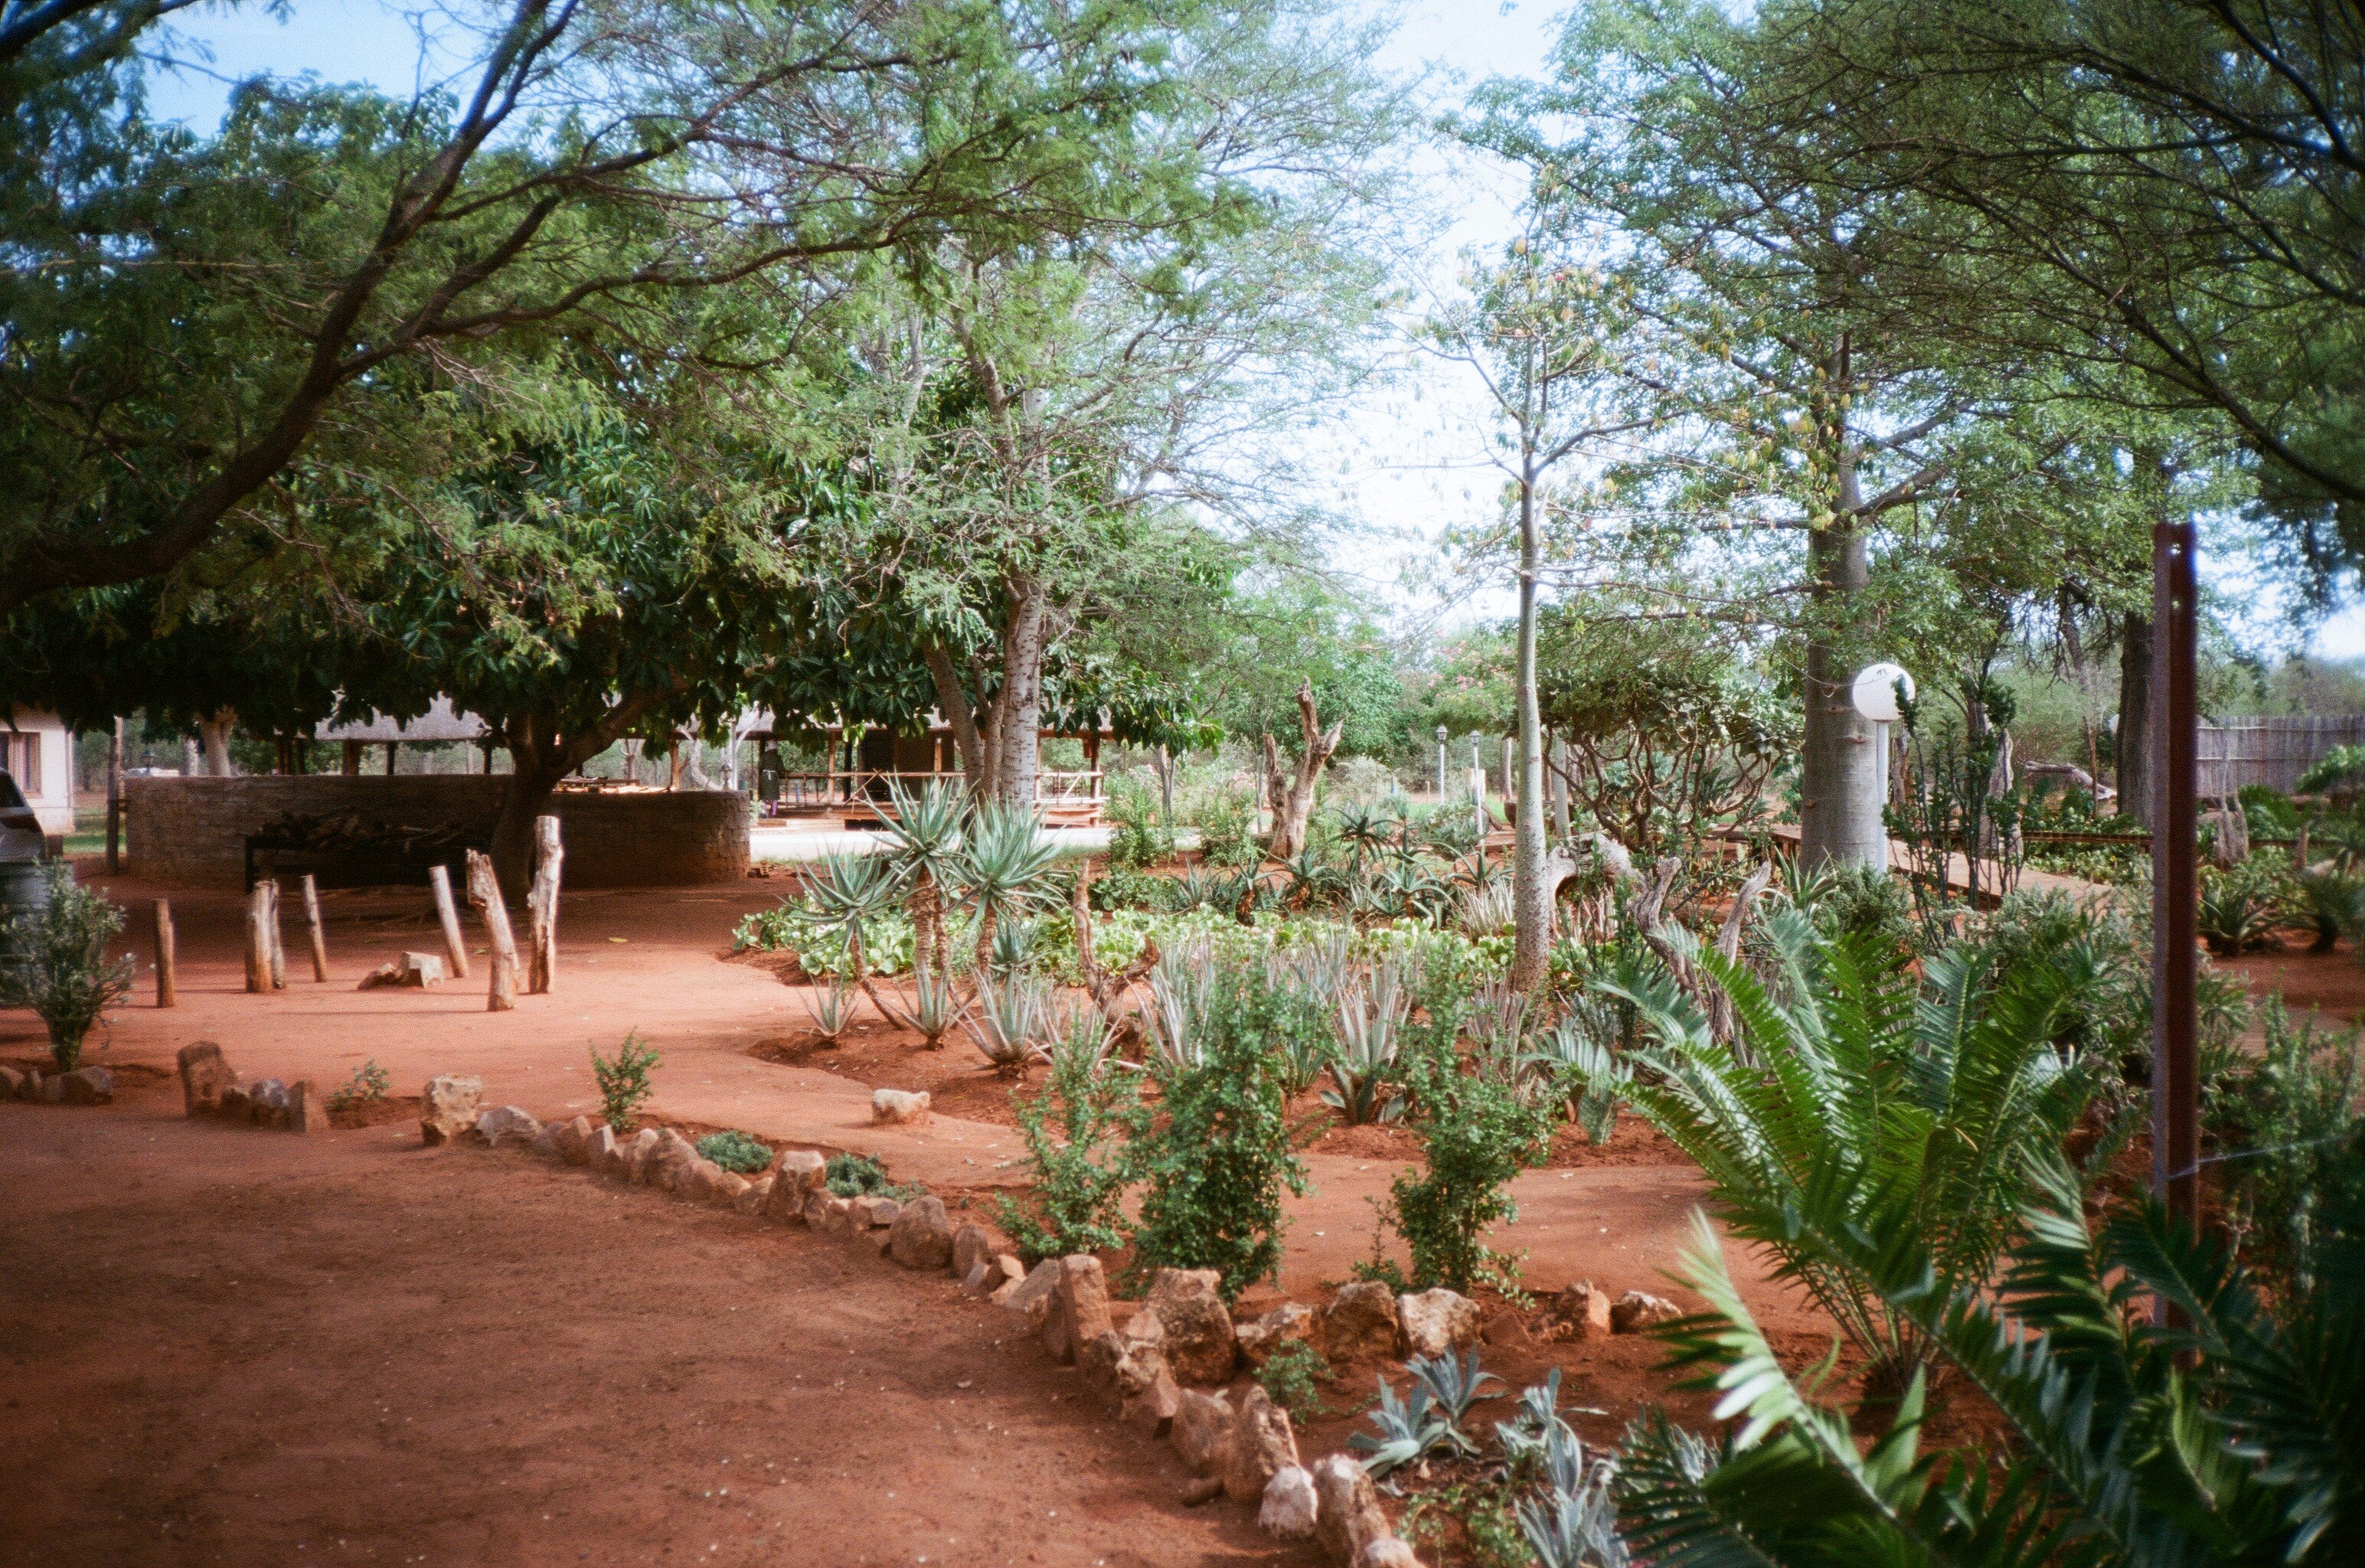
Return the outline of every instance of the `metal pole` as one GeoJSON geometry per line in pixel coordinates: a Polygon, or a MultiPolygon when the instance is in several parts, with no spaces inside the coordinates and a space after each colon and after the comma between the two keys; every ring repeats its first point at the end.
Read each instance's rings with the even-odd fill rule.
{"type": "Polygon", "coordinates": [[[2153,831],[2153,1185],[2178,1224],[2191,1227],[2197,1217],[2197,638],[2196,534],[2190,520],[2154,527],[2153,753],[2157,767],[2153,831]]]}

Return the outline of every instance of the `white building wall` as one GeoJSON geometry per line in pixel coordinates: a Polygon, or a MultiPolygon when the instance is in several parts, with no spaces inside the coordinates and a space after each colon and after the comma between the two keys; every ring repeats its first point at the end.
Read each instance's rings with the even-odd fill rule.
{"type": "Polygon", "coordinates": [[[0,770],[7,771],[38,815],[45,833],[62,835],[74,829],[72,735],[61,720],[51,713],[17,709],[8,711],[6,722],[0,724],[0,770]]]}

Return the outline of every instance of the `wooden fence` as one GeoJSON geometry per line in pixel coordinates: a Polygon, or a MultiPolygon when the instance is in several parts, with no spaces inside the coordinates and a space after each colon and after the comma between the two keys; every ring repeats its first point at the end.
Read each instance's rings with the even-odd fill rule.
{"type": "Polygon", "coordinates": [[[2198,794],[2204,799],[2231,795],[2246,785],[2261,784],[2290,793],[2309,766],[2337,746],[2365,744],[2365,716],[2233,717],[2215,723],[2202,722],[2198,732],[2198,794]]]}

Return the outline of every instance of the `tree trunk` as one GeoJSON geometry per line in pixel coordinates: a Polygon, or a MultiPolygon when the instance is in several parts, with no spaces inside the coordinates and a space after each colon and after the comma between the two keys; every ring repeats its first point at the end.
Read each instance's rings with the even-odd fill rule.
{"type": "Polygon", "coordinates": [[[1540,543],[1531,481],[1520,487],[1520,563],[1516,678],[1518,781],[1504,779],[1505,794],[1515,794],[1513,902],[1515,946],[1508,983],[1516,993],[1536,992],[1548,977],[1553,888],[1547,883],[1544,763],[1537,685],[1537,573],[1540,564],[1540,543]]]}
{"type": "Polygon", "coordinates": [[[2152,627],[2148,616],[2130,611],[2123,617],[2120,691],[2113,765],[2118,795],[2117,809],[2147,825],[2152,823],[2154,800],[2150,750],[2150,670],[2152,659],[2152,627]]]}
{"type": "Polygon", "coordinates": [[[235,769],[230,747],[230,733],[237,717],[232,710],[223,709],[209,718],[201,720],[198,726],[203,748],[204,773],[211,777],[226,778],[234,776],[235,769]]]}
{"type": "Polygon", "coordinates": [[[1013,606],[1005,626],[1003,654],[1003,687],[995,704],[998,736],[993,797],[1026,810],[1035,807],[1039,769],[1039,731],[1042,714],[1042,670],[1045,655],[1048,596],[1039,580],[1022,577],[1012,583],[1013,606]]]}
{"type": "Polygon", "coordinates": [[[532,993],[547,993],[553,990],[557,946],[556,935],[564,855],[560,820],[553,814],[536,818],[534,869],[527,903],[528,914],[527,990],[532,993]]]}
{"type": "Polygon", "coordinates": [[[1262,735],[1266,776],[1274,815],[1267,853],[1274,860],[1286,861],[1295,857],[1303,846],[1316,786],[1325,765],[1339,745],[1343,732],[1343,722],[1325,732],[1319,728],[1316,704],[1309,682],[1303,682],[1297,695],[1303,751],[1297,759],[1294,779],[1283,773],[1277,743],[1269,731],[1262,735]]]}
{"type": "MultiPolygon", "coordinates": [[[[1868,584],[1868,559],[1864,534],[1851,524],[1810,532],[1810,563],[1820,624],[1807,645],[1802,756],[1800,870],[1810,873],[1828,864],[1888,868],[1888,835],[1880,814],[1875,725],[1855,711],[1849,693],[1853,674],[1845,651],[1832,644],[1830,627],[1844,622],[1849,604],[1868,584]]],[[[1840,473],[1840,510],[1851,521],[1860,502],[1853,461],[1844,461],[1840,473]]]]}
{"type": "Polygon", "coordinates": [[[502,797],[502,805],[492,832],[490,846],[494,870],[505,898],[525,899],[533,866],[537,818],[547,814],[555,788],[573,767],[562,755],[552,756],[540,748],[523,750],[512,745],[510,751],[516,769],[502,797]]]}
{"type": "Polygon", "coordinates": [[[925,658],[936,690],[939,710],[951,730],[971,798],[981,801],[996,798],[993,793],[992,762],[969,695],[964,689],[949,651],[932,642],[925,649],[925,658]]]}

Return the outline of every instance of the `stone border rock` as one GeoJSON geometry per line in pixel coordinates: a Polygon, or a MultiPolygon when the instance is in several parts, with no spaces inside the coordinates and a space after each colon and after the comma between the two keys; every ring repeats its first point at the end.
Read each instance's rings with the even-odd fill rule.
{"type": "Polygon", "coordinates": [[[956,1225],[937,1196],[842,1198],[827,1191],[824,1155],[786,1148],[754,1182],[720,1169],[673,1128],[642,1128],[625,1137],[584,1117],[544,1125],[516,1105],[481,1109],[478,1081],[441,1075],[422,1096],[422,1141],[521,1148],[613,1181],[649,1186],[760,1218],[860,1240],[904,1270],[945,1274],[1014,1316],[1058,1362],[1077,1367],[1088,1392],[1127,1429],[1170,1441],[1194,1477],[1182,1499],[1192,1506],[1222,1495],[1256,1510],[1261,1526],[1285,1539],[1317,1538],[1346,1568],[1420,1568],[1415,1553],[1393,1533],[1362,1464],[1344,1453],[1302,1464],[1291,1417],[1253,1383],[1235,1405],[1227,1389],[1244,1356],[1252,1368],[1288,1341],[1315,1339],[1334,1322],[1342,1336],[1372,1339],[1384,1327],[1389,1353],[1404,1338],[1475,1339],[1477,1305],[1448,1291],[1395,1299],[1384,1285],[1367,1285],[1319,1319],[1303,1304],[1286,1303],[1247,1325],[1234,1325],[1213,1271],[1160,1269],[1147,1297],[1119,1324],[1100,1259],[1086,1253],[1045,1260],[1027,1271],[991,1229],[973,1222],[956,1225]]]}
{"type": "Polygon", "coordinates": [[[181,1048],[177,1059],[187,1116],[206,1116],[300,1133],[324,1132],[330,1127],[325,1099],[313,1081],[307,1079],[289,1083],[271,1077],[250,1081],[230,1070],[219,1045],[202,1040],[181,1048]]]}
{"type": "Polygon", "coordinates": [[[111,1103],[115,1094],[114,1076],[104,1067],[91,1065],[62,1073],[0,1067],[0,1100],[17,1100],[28,1103],[87,1106],[111,1103]]]}

